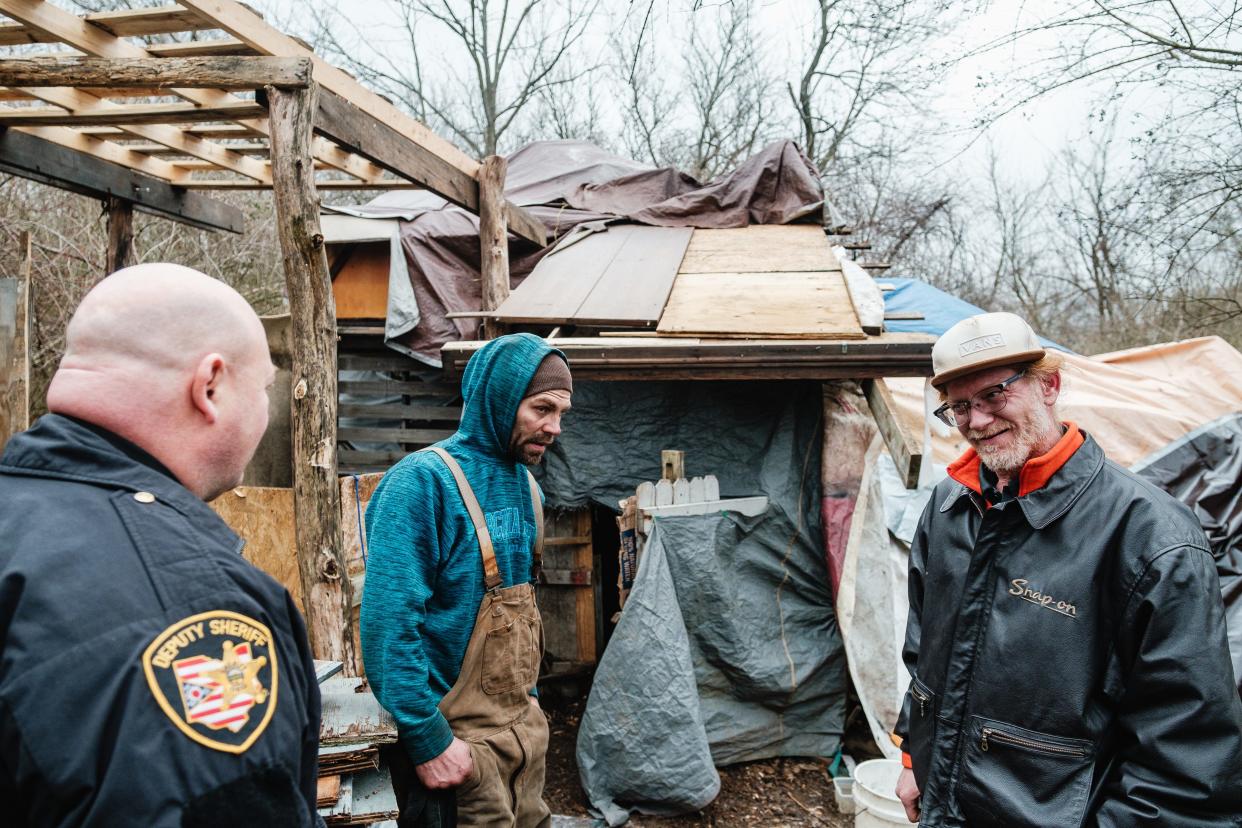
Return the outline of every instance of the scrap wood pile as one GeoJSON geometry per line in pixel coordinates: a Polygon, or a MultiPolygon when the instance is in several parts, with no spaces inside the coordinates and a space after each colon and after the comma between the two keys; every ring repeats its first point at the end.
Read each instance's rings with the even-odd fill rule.
{"type": "MultiPolygon", "coordinates": [[[[317,804],[320,815],[329,826],[395,826],[398,810],[390,773],[380,754],[380,746],[397,742],[397,732],[394,720],[380,705],[370,690],[365,678],[337,676],[330,677],[332,667],[319,671],[322,703],[322,721],[320,733],[317,804]]],[[[340,663],[333,662],[337,671],[340,663]]]]}

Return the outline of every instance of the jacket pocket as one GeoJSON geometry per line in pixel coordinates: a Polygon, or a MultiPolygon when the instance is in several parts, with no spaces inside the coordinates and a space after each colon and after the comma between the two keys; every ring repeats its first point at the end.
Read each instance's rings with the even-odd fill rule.
{"type": "Polygon", "coordinates": [[[518,615],[507,624],[488,631],[484,641],[481,685],[484,692],[490,695],[497,695],[518,690],[529,691],[537,678],[539,659],[539,644],[541,633],[537,620],[518,615]]]}
{"type": "Polygon", "coordinates": [[[909,727],[909,745],[902,745],[911,756],[915,778],[920,790],[926,790],[926,779],[930,766],[935,736],[937,704],[936,694],[921,681],[917,677],[913,677],[908,692],[910,704],[909,727]]]}
{"type": "Polygon", "coordinates": [[[1080,825],[1085,812],[1093,769],[1093,746],[1090,741],[1045,734],[1000,721],[972,716],[958,788],[958,801],[969,825],[1014,828],[1080,825]]]}

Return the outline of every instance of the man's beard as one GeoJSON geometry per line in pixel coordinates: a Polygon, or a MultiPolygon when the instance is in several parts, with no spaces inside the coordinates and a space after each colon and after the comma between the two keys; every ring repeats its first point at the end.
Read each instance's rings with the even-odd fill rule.
{"type": "Polygon", "coordinates": [[[1021,420],[996,422],[986,431],[970,429],[965,435],[986,466],[995,473],[1010,475],[1018,472],[1030,458],[1049,431],[1057,428],[1053,413],[1039,406],[1030,410],[1021,420]],[[982,440],[1006,429],[1010,430],[1011,442],[1005,447],[983,445],[982,440]]]}
{"type": "Polygon", "coordinates": [[[551,440],[544,442],[534,438],[520,439],[514,436],[509,447],[510,459],[514,462],[529,466],[538,465],[546,453],[547,448],[553,444],[551,440]],[[532,450],[531,446],[538,446],[543,447],[544,451],[532,450]]]}

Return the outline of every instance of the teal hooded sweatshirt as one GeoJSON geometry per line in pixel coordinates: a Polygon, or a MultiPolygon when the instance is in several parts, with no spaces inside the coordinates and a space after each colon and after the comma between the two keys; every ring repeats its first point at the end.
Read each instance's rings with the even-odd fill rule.
{"type": "MultiPolygon", "coordinates": [[[[394,716],[402,745],[416,764],[435,758],[450,745],[453,734],[437,706],[457,679],[485,590],[481,555],[475,530],[449,469],[438,456],[424,451],[403,457],[383,478],[366,509],[367,569],[361,611],[361,640],[367,676],[379,701],[394,716]]],[[[536,529],[526,468],[509,457],[509,440],[519,404],[540,362],[551,352],[563,356],[533,334],[513,334],[488,342],[468,363],[462,380],[463,416],[457,433],[438,444],[459,462],[482,507],[505,587],[529,581],[536,529]]]]}

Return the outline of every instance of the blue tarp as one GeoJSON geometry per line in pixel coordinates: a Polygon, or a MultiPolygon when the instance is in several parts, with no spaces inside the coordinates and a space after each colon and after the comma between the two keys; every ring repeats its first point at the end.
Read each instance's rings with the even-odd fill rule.
{"type": "MultiPolygon", "coordinates": [[[[938,336],[963,319],[986,311],[919,280],[907,278],[891,278],[886,276],[878,281],[891,286],[895,289],[883,293],[886,312],[913,312],[922,313],[924,318],[917,320],[893,320],[885,322],[885,330],[892,332],[926,333],[938,336]]],[[[1039,337],[1044,346],[1071,353],[1069,349],[1043,337],[1039,337]]]]}

